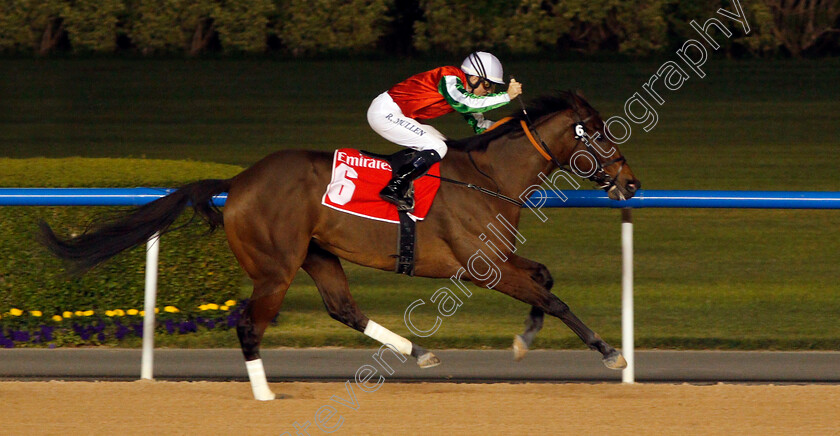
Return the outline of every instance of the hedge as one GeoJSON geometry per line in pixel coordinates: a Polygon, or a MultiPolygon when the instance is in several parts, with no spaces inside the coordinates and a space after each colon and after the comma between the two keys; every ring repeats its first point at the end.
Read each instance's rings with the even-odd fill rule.
{"type": "MultiPolygon", "coordinates": [[[[703,23],[721,7],[733,11],[734,3],[728,0],[477,0],[458,2],[442,0],[6,0],[0,3],[0,51],[16,53],[89,52],[187,53],[193,55],[210,52],[243,53],[279,52],[296,56],[387,52],[461,55],[479,48],[522,54],[543,53],[625,53],[631,55],[661,54],[698,35],[689,25],[691,19],[703,23]],[[413,40],[404,36],[413,32],[413,40]]],[[[739,31],[724,49],[729,54],[775,55],[781,52],[795,56],[837,54],[840,49],[840,9],[832,2],[806,2],[794,5],[776,0],[741,2],[752,28],[748,36],[739,31]]],[[[731,20],[724,20],[726,26],[738,30],[731,20]]]]}
{"type": "Polygon", "coordinates": [[[573,0],[557,1],[523,0],[516,2],[496,0],[481,0],[454,4],[445,0],[424,0],[421,4],[425,11],[425,20],[416,23],[415,45],[422,51],[440,50],[448,52],[467,52],[475,48],[498,49],[516,53],[526,53],[544,51],[562,47],[567,50],[588,52],[609,51],[633,54],[647,54],[661,51],[666,42],[666,28],[663,11],[664,0],[573,0]]]}

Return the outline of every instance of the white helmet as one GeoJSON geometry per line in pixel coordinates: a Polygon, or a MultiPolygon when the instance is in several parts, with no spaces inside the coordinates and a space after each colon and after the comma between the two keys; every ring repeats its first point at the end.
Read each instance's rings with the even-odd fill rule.
{"type": "Polygon", "coordinates": [[[472,53],[465,58],[460,67],[464,73],[486,79],[493,83],[504,84],[503,73],[503,67],[499,60],[492,54],[485,52],[478,51],[472,53]]]}

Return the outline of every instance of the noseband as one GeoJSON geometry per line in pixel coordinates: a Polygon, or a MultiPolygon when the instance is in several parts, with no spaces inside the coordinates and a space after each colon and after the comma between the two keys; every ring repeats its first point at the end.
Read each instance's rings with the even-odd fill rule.
{"type": "Polygon", "coordinates": [[[596,169],[587,179],[596,183],[604,190],[608,190],[615,186],[617,180],[627,160],[622,156],[602,162],[597,158],[600,154],[590,142],[583,140],[584,135],[591,138],[586,131],[586,123],[592,119],[591,115],[584,120],[580,120],[580,116],[576,108],[572,108],[576,118],[579,120],[567,128],[568,129],[580,125],[583,130],[583,135],[574,134],[577,141],[573,150],[577,150],[582,142],[586,149],[594,158],[596,169]],[[619,168],[614,177],[610,176],[605,169],[615,164],[619,164],[619,168]]]}

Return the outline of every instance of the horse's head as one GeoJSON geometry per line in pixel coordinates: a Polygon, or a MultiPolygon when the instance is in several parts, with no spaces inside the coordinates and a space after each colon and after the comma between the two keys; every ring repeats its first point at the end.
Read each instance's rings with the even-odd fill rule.
{"type": "Polygon", "coordinates": [[[631,198],[641,186],[641,182],[636,178],[617,146],[611,141],[607,139],[604,133],[604,122],[597,111],[579,94],[574,92],[564,92],[556,96],[539,99],[532,105],[542,110],[542,120],[537,128],[548,141],[548,146],[559,162],[554,162],[582,177],[592,181],[607,192],[611,199],[622,200],[631,198]],[[558,101],[567,103],[568,107],[557,110],[558,101]],[[556,110],[551,111],[552,105],[556,110]]]}
{"type": "MultiPolygon", "coordinates": [[[[532,144],[542,156],[556,166],[590,180],[606,191],[611,199],[620,200],[632,198],[642,183],[637,179],[616,145],[604,136],[604,123],[599,114],[580,94],[572,92],[562,92],[555,95],[541,97],[528,104],[527,111],[519,111],[498,122],[483,134],[457,140],[447,140],[450,149],[468,152],[492,150],[491,143],[501,144],[497,149],[504,153],[512,142],[523,144],[523,136],[529,136],[524,141],[532,144]]],[[[520,165],[514,159],[506,159],[513,166],[520,165]]]]}

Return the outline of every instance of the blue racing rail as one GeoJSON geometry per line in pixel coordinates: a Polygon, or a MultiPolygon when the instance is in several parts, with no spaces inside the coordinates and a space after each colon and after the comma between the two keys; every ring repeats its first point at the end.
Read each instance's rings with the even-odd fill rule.
{"type": "MultiPolygon", "coordinates": [[[[600,207],[623,208],[748,208],[771,209],[840,209],[840,192],[814,191],[723,191],[681,190],[640,190],[632,199],[624,201],[609,200],[605,192],[597,190],[579,191],[537,191],[529,198],[529,207],[600,207]]],[[[164,188],[0,188],[0,206],[139,206],[171,193],[174,189],[164,188]]],[[[224,206],[228,194],[222,194],[214,198],[216,206],[224,206]]]]}

